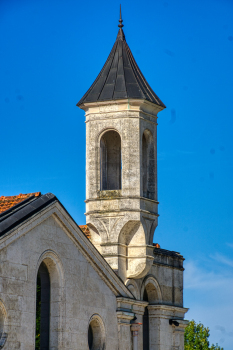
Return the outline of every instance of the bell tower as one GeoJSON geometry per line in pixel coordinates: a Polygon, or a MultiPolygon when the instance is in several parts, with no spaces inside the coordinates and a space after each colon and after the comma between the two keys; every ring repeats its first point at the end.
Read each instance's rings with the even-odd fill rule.
{"type": "Polygon", "coordinates": [[[128,278],[141,278],[147,274],[153,262],[153,237],[158,218],[157,185],[157,114],[166,107],[150,87],[139,68],[126,41],[123,29],[122,19],[120,12],[119,29],[117,38],[104,66],[91,87],[76,105],[85,111],[86,121],[86,222],[90,230],[92,242],[112,267],[124,281],[128,278]]]}

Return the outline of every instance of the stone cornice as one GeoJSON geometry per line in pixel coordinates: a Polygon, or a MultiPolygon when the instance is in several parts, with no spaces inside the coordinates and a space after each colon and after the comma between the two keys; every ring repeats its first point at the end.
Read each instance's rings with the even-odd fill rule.
{"type": "Polygon", "coordinates": [[[183,267],[175,266],[168,264],[158,262],[154,260],[153,264],[154,266],[158,265],[156,266],[161,266],[167,268],[178,269],[176,270],[184,271],[185,269],[183,267]]]}
{"type": "Polygon", "coordinates": [[[117,297],[117,310],[120,311],[128,312],[129,311],[135,313],[133,314],[143,315],[145,310],[145,308],[148,304],[148,302],[139,300],[134,300],[122,297],[117,297]]]}
{"type": "Polygon", "coordinates": [[[164,107],[159,106],[146,100],[136,99],[123,99],[121,100],[107,101],[103,101],[87,103],[88,102],[84,103],[79,107],[84,110],[86,116],[90,113],[110,113],[124,111],[133,111],[144,112],[150,114],[152,117],[157,118],[157,113],[164,109],[164,107]]]}
{"type": "Polygon", "coordinates": [[[131,299],[123,297],[117,297],[117,302],[124,303],[128,303],[129,305],[133,305],[142,306],[144,309],[149,303],[147,301],[143,301],[134,299],[131,299]]]}
{"type": "Polygon", "coordinates": [[[159,204],[159,202],[151,199],[139,196],[117,196],[113,198],[105,197],[90,198],[85,200],[84,202],[87,203],[93,201],[98,201],[116,199],[135,199],[140,200],[147,201],[151,202],[155,204],[159,204]]]}
{"type": "Polygon", "coordinates": [[[180,307],[167,305],[159,304],[155,304],[157,305],[148,305],[148,308],[150,317],[157,317],[177,319],[183,319],[185,313],[187,313],[189,309],[187,308],[180,307]]]}
{"type": "MultiPolygon", "coordinates": [[[[158,217],[160,215],[156,213],[155,213],[140,209],[132,209],[126,208],[128,209],[122,209],[114,210],[114,213],[129,212],[140,212],[151,215],[152,216],[158,217]]],[[[99,210],[95,210],[93,211],[89,211],[85,213],[86,217],[88,215],[93,215],[97,214],[100,215],[100,211],[99,210]]],[[[101,214],[109,214],[113,213],[113,210],[101,210],[101,214]]]]}
{"type": "Polygon", "coordinates": [[[134,316],[134,314],[135,313],[126,311],[118,310],[117,309],[116,314],[117,314],[118,324],[123,325],[130,325],[130,321],[133,320],[134,316]]]}

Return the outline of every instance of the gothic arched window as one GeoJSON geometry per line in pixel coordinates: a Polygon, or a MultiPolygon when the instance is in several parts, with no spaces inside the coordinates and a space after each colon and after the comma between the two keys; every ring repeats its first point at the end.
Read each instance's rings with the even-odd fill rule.
{"type": "Polygon", "coordinates": [[[100,141],[100,190],[117,190],[121,189],[121,139],[119,134],[113,130],[105,132],[100,141]]]}
{"type": "Polygon", "coordinates": [[[61,263],[55,253],[46,251],[40,261],[37,275],[36,305],[36,327],[35,342],[36,344],[35,349],[41,350],[58,349],[59,345],[59,334],[61,331],[62,307],[61,308],[63,297],[63,271],[61,263]]]}
{"type": "Polygon", "coordinates": [[[149,130],[145,130],[142,137],[142,156],[143,178],[142,180],[143,184],[143,197],[155,200],[155,157],[154,142],[153,137],[150,131],[149,130]]]}
{"type": "Polygon", "coordinates": [[[35,349],[49,350],[50,323],[50,278],[48,270],[46,265],[43,261],[39,268],[37,278],[37,284],[36,307],[36,344],[35,349]]]}

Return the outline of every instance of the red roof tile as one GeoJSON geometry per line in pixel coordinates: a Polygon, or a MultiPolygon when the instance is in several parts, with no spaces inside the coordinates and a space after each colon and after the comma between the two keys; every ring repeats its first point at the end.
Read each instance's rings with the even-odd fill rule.
{"type": "Polygon", "coordinates": [[[37,192],[35,193],[21,194],[14,196],[1,196],[0,199],[0,213],[2,213],[7,210],[19,203],[32,196],[39,197],[41,194],[41,192],[37,192]]]}
{"type": "Polygon", "coordinates": [[[89,229],[87,225],[79,225],[79,226],[82,231],[86,236],[89,240],[91,237],[89,229]]]}
{"type": "MultiPolygon", "coordinates": [[[[0,199],[0,214],[11,208],[17,204],[32,196],[39,197],[41,194],[41,192],[37,192],[35,193],[21,194],[14,196],[1,196],[0,199]]],[[[86,225],[80,225],[79,227],[89,240],[91,237],[90,232],[88,226],[86,225]]]]}
{"type": "Polygon", "coordinates": [[[160,245],[157,243],[153,243],[153,246],[156,248],[160,248],[160,245]]]}

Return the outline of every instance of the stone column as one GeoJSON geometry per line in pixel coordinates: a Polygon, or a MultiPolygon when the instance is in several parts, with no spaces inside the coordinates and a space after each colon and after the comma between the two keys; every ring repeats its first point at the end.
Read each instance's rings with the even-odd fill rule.
{"type": "Polygon", "coordinates": [[[148,304],[148,302],[142,301],[135,301],[135,302],[133,306],[133,310],[135,314],[136,318],[136,321],[134,321],[142,324],[142,326],[138,331],[137,341],[138,345],[138,350],[143,350],[143,317],[145,310],[145,308],[148,304]]]}
{"type": "Polygon", "coordinates": [[[173,330],[173,350],[184,350],[184,336],[185,328],[187,327],[188,323],[189,322],[185,320],[181,320],[177,319],[176,320],[179,324],[179,326],[174,326],[176,325],[172,324],[173,330]]]}
{"type": "Polygon", "coordinates": [[[131,327],[130,321],[133,320],[134,316],[134,313],[130,312],[122,311],[118,310],[120,311],[117,311],[118,327],[118,336],[119,346],[119,350],[132,350],[131,338],[131,334],[130,325],[131,327]]]}
{"type": "Polygon", "coordinates": [[[184,330],[188,323],[188,321],[184,320],[184,315],[188,310],[187,308],[183,308],[166,305],[148,305],[149,317],[150,346],[150,350],[184,350],[184,330]]]}
{"type": "MultiPolygon", "coordinates": [[[[119,343],[119,350],[124,350],[128,349],[132,350],[132,337],[130,329],[132,322],[142,324],[144,311],[146,306],[148,305],[148,302],[125,298],[123,297],[117,297],[117,315],[118,321],[119,343]]],[[[138,350],[143,350],[143,340],[142,327],[140,327],[137,332],[138,332],[137,337],[137,344],[138,350]]]]}
{"type": "Polygon", "coordinates": [[[131,326],[131,331],[133,334],[133,350],[138,350],[138,333],[141,327],[142,323],[132,323],[131,326]]]}

